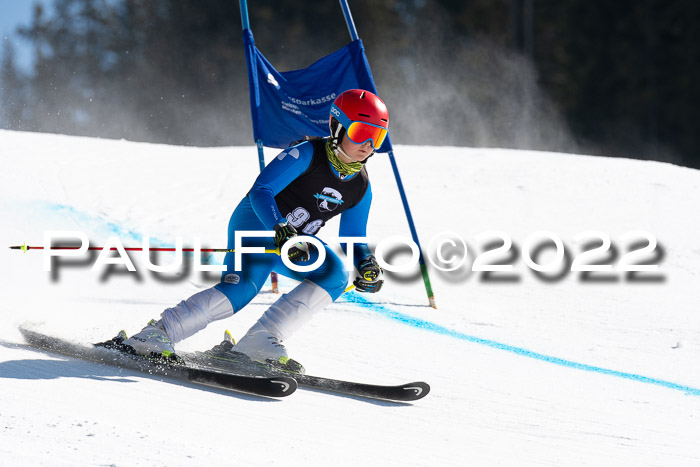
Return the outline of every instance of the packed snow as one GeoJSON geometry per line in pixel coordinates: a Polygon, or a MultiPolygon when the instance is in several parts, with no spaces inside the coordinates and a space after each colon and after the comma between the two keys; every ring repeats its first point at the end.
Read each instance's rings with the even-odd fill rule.
{"type": "MultiPolygon", "coordinates": [[[[700,172],[663,163],[529,151],[472,148],[396,146],[396,158],[429,268],[438,309],[429,308],[423,282],[407,247],[384,248],[386,261],[395,266],[412,266],[407,272],[387,273],[384,289],[377,295],[348,292],[286,342],[291,355],[305,365],[309,374],[390,385],[423,379],[433,387],[428,397],[410,404],[381,402],[302,389],[287,398],[277,400],[207,388],[33,350],[25,345],[17,327],[27,322],[42,332],[85,343],[109,339],[122,329],[132,334],[167,307],[217,282],[218,273],[194,272],[192,255],[177,273],[157,273],[147,270],[139,253],[130,253],[136,273],[119,264],[94,267],[97,254],[55,260],[51,271],[45,271],[44,252],[9,250],[11,245],[43,246],[45,231],[83,231],[95,247],[116,236],[124,246],[138,247],[146,234],[159,246],[174,245],[178,236],[189,246],[199,237],[204,247],[225,248],[228,218],[259,172],[255,147],[192,148],[0,130],[0,203],[4,226],[0,231],[3,295],[0,328],[0,465],[583,465],[700,465],[700,245],[700,172]],[[571,271],[572,266],[609,265],[606,272],[571,271]],[[649,271],[624,272],[624,264],[651,266],[649,271]],[[473,271],[494,266],[512,265],[512,271],[473,271]],[[468,258],[459,266],[464,240],[468,258]]],[[[388,157],[378,153],[368,163],[374,196],[369,228],[370,242],[377,246],[391,237],[411,238],[388,157]]],[[[267,287],[246,309],[179,344],[181,350],[204,350],[219,342],[227,328],[238,339],[277,296],[267,287]]],[[[337,222],[331,222],[319,235],[326,240],[337,236],[337,222]]],[[[204,256],[207,265],[221,263],[221,254],[204,256]]],[[[282,293],[296,284],[282,277],[282,293]]],[[[165,265],[173,255],[161,254],[157,259],[165,265]]],[[[266,149],[268,162],[278,152],[266,149]]]]}

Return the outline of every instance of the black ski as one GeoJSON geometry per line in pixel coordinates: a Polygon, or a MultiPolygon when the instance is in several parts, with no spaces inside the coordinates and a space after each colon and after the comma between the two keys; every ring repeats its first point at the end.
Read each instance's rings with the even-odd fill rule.
{"type": "Polygon", "coordinates": [[[300,386],[352,396],[390,401],[405,402],[415,401],[424,397],[430,392],[430,386],[424,382],[415,382],[397,385],[381,385],[348,381],[294,373],[286,373],[276,369],[253,362],[244,355],[237,352],[231,352],[229,347],[229,352],[222,352],[222,346],[227,345],[224,342],[210,351],[181,355],[186,361],[196,363],[197,365],[222,371],[232,371],[252,375],[282,375],[287,374],[295,378],[300,386]]]}
{"type": "Polygon", "coordinates": [[[350,395],[392,401],[408,402],[417,400],[426,396],[430,390],[430,386],[424,382],[416,382],[398,385],[382,385],[354,382],[307,375],[295,375],[294,377],[301,386],[350,395]]]}
{"type": "Polygon", "coordinates": [[[184,381],[262,396],[275,397],[284,397],[290,395],[296,390],[298,385],[295,379],[286,375],[266,375],[254,376],[237,374],[222,370],[218,371],[212,368],[203,368],[173,361],[156,361],[121,351],[104,343],[100,345],[89,347],[71,342],[61,338],[46,335],[20,326],[20,331],[29,345],[35,348],[67,356],[127,369],[135,370],[172,379],[184,381]]]}

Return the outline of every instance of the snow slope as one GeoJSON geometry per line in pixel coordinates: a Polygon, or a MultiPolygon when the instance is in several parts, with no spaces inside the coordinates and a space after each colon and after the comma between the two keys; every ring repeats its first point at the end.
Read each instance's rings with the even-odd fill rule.
{"type": "MultiPolygon", "coordinates": [[[[97,245],[116,234],[125,246],[139,246],[144,234],[168,245],[181,235],[188,247],[197,236],[209,247],[225,247],[227,218],[259,172],[254,147],[202,149],[51,135],[0,131],[0,208],[4,224],[0,231],[3,295],[0,324],[0,465],[521,465],[700,465],[700,319],[699,172],[662,163],[524,151],[441,147],[397,147],[396,156],[424,249],[442,232],[454,232],[468,243],[467,263],[452,273],[430,268],[439,309],[428,308],[421,278],[414,272],[389,274],[382,294],[371,296],[350,292],[321,313],[287,343],[291,353],[313,374],[380,383],[426,380],[433,386],[430,396],[411,405],[376,402],[303,390],[284,400],[269,400],[160,380],[136,373],[37,352],[24,347],[16,326],[29,321],[45,331],[85,343],[109,338],[122,328],[132,333],[165,308],[216,282],[216,274],[196,273],[186,266],[180,273],[156,274],[145,269],[137,253],[132,256],[138,272],[129,274],[122,266],[91,268],[91,258],[61,262],[51,273],[43,270],[43,253],[10,251],[7,246],[26,243],[41,246],[46,230],[81,230],[97,245]],[[616,267],[627,252],[649,243],[637,234],[625,241],[624,233],[644,230],[658,239],[658,246],[638,262],[660,265],[658,272],[631,275],[618,270],[588,275],[568,270],[569,262],[602,242],[575,241],[575,235],[592,229],[611,239],[611,249],[598,260],[616,267]],[[560,238],[567,253],[561,269],[539,275],[522,258],[527,252],[541,265],[555,260],[550,242],[527,247],[527,237],[544,230],[560,238]],[[472,272],[474,257],[499,245],[494,229],[511,239],[514,246],[495,261],[514,264],[512,273],[472,272]]],[[[375,243],[394,235],[410,237],[387,156],[378,154],[368,163],[375,195],[369,233],[375,243]]],[[[267,290],[235,317],[216,323],[179,345],[185,350],[204,349],[218,342],[226,328],[239,338],[276,297],[267,290]]],[[[395,265],[409,260],[405,248],[386,256],[395,265]]],[[[322,230],[322,239],[337,235],[336,223],[322,230]]],[[[282,279],[282,290],[289,290],[295,283],[282,279]]],[[[444,248],[448,258],[460,249],[444,248]]]]}

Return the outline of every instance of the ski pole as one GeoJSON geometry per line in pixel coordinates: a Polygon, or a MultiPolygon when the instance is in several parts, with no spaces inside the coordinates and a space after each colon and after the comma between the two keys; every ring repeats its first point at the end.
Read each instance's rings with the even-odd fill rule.
{"type": "MultiPolygon", "coordinates": [[[[30,250],[43,250],[47,248],[40,246],[29,246],[25,244],[22,245],[10,246],[9,249],[21,250],[25,253],[30,250]]],[[[198,251],[205,252],[222,252],[226,253],[231,252],[235,252],[235,249],[229,249],[211,248],[207,249],[203,248],[198,251]]],[[[62,250],[76,250],[80,247],[60,246],[56,246],[49,249],[62,250]]],[[[150,248],[149,251],[177,251],[177,249],[175,248],[164,247],[166,248],[150,248]]],[[[143,248],[137,247],[125,247],[124,251],[143,251],[143,248]]],[[[278,247],[274,249],[265,249],[265,253],[273,253],[279,255],[280,251],[278,247]]],[[[93,251],[106,249],[103,247],[88,247],[87,249],[93,251]]],[[[344,291],[344,293],[352,290],[356,287],[352,283],[344,291]]],[[[183,248],[182,252],[194,252],[194,248],[183,248]]],[[[118,249],[114,247],[107,249],[110,251],[117,251],[118,249]]]]}
{"type": "MultiPolygon", "coordinates": [[[[8,247],[12,249],[22,250],[25,253],[30,250],[43,250],[47,248],[40,246],[29,246],[24,244],[8,247]]],[[[235,252],[235,249],[209,248],[202,248],[197,251],[206,252],[219,252],[224,253],[235,252]]],[[[165,247],[161,248],[158,247],[154,248],[149,248],[148,251],[153,251],[174,252],[179,250],[171,247],[165,247]]],[[[48,249],[59,250],[75,250],[80,249],[80,247],[60,246],[53,246],[48,249]]],[[[144,249],[140,247],[125,247],[124,251],[144,251],[144,249]]],[[[271,253],[280,254],[280,248],[276,248],[274,249],[265,249],[265,253],[271,253]]],[[[107,248],[101,247],[88,247],[87,250],[104,250],[107,248]]],[[[181,251],[186,252],[194,252],[195,248],[182,248],[181,251]]],[[[117,251],[116,246],[106,249],[110,251],[117,251]]]]}

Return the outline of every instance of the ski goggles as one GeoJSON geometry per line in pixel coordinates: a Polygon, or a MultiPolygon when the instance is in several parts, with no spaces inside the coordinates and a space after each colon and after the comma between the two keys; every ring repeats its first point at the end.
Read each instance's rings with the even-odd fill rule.
{"type": "Polygon", "coordinates": [[[354,144],[362,144],[371,140],[372,148],[376,150],[380,148],[386,137],[388,132],[387,128],[365,122],[357,121],[351,121],[340,108],[333,104],[331,108],[331,114],[335,117],[346,130],[346,135],[354,144]]]}

